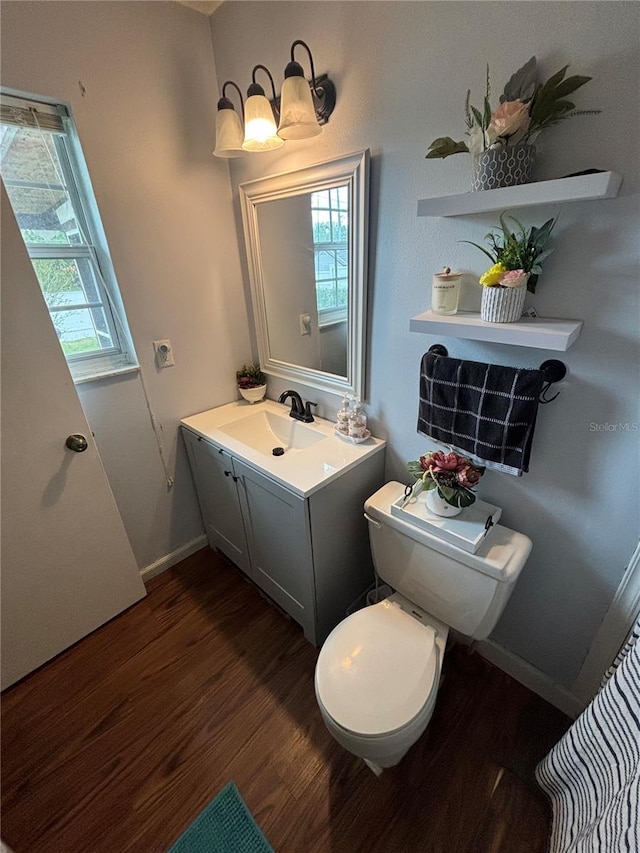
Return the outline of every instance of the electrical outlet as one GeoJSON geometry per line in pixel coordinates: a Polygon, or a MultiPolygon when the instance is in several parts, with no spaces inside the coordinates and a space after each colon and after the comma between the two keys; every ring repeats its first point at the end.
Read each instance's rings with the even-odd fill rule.
{"type": "Polygon", "coordinates": [[[163,368],[175,365],[174,357],[172,348],[171,341],[167,339],[153,342],[157,366],[163,368]]]}

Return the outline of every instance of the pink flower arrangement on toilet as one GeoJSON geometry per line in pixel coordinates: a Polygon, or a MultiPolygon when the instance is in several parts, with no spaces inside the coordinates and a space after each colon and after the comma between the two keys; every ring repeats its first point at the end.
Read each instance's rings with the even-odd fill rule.
{"type": "Polygon", "coordinates": [[[411,461],[407,465],[408,470],[418,481],[422,481],[422,488],[427,491],[437,489],[439,496],[449,505],[460,509],[470,506],[476,501],[476,495],[473,490],[479,483],[485,471],[484,467],[477,465],[465,456],[452,452],[446,454],[442,451],[432,451],[415,461],[411,461]]]}

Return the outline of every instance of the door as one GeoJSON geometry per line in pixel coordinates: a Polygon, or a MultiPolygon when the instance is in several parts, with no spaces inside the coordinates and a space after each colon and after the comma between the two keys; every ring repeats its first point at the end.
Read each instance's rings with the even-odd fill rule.
{"type": "Polygon", "coordinates": [[[49,315],[3,185],[1,189],[2,251],[2,689],[10,685],[146,595],[144,585],[49,315]],[[84,452],[75,452],[64,445],[69,434],[85,435],[88,445],[84,452]]]}
{"type": "Polygon", "coordinates": [[[209,544],[219,550],[248,575],[252,575],[237,485],[238,478],[234,470],[232,457],[221,448],[216,447],[183,427],[183,432],[209,544]]]}

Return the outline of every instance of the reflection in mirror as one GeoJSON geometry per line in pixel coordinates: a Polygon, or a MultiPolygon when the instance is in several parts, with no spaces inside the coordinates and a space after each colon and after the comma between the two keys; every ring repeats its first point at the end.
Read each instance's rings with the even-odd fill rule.
{"type": "Polygon", "coordinates": [[[261,365],[265,372],[327,390],[348,391],[363,396],[363,363],[366,298],[366,190],[367,152],[360,153],[284,175],[273,176],[244,184],[240,187],[256,328],[261,365]]]}

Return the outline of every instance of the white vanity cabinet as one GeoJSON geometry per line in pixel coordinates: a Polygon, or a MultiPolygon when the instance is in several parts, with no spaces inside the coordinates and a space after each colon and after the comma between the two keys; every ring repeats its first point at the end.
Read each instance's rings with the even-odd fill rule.
{"type": "Polygon", "coordinates": [[[238,483],[251,559],[251,577],[270,597],[302,626],[308,639],[315,641],[314,584],[314,569],[311,542],[311,531],[308,502],[237,460],[235,464],[239,475],[238,483]]]}
{"type": "Polygon", "coordinates": [[[221,551],[247,574],[251,575],[251,571],[248,548],[238,490],[238,475],[234,469],[234,459],[222,449],[187,430],[183,430],[186,447],[197,492],[208,541],[211,547],[221,551]]]}
{"type": "Polygon", "coordinates": [[[182,430],[193,474],[209,544],[222,552],[303,628],[306,638],[315,645],[320,645],[335,625],[344,618],[346,610],[372,582],[373,574],[363,502],[383,484],[384,442],[376,440],[368,449],[338,448],[338,457],[347,460],[342,471],[338,468],[315,486],[298,494],[296,484],[288,488],[272,476],[208,435],[195,433],[194,426],[210,432],[195,416],[184,421],[182,430]]]}

